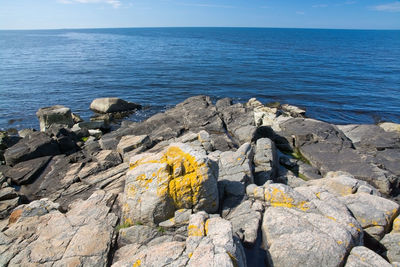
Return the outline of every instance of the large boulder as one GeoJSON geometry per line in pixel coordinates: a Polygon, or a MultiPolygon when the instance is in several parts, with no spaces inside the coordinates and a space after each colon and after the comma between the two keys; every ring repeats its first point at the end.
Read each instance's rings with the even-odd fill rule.
{"type": "Polygon", "coordinates": [[[106,113],[121,112],[126,111],[137,110],[141,109],[141,105],[123,100],[123,99],[112,97],[108,97],[110,98],[98,98],[92,101],[90,105],[90,109],[96,112],[101,113],[106,113]]]}
{"type": "Polygon", "coordinates": [[[37,112],[36,114],[39,120],[40,124],[40,130],[42,131],[46,131],[51,125],[55,124],[70,127],[74,124],[71,113],[70,109],[64,106],[60,105],[55,105],[55,106],[40,108],[37,112]]]}
{"type": "Polygon", "coordinates": [[[40,157],[47,156],[51,156],[59,154],[60,152],[57,142],[44,133],[40,132],[35,132],[22,139],[16,144],[6,150],[4,154],[5,160],[7,165],[14,165],[20,162],[40,157]]]}
{"type": "Polygon", "coordinates": [[[136,222],[155,224],[162,222],[174,216],[174,211],[183,208],[197,210],[204,210],[208,212],[215,212],[218,208],[218,196],[217,179],[212,165],[206,155],[204,150],[196,150],[190,145],[179,143],[169,145],[163,152],[155,154],[146,153],[131,157],[130,170],[127,175],[125,186],[125,203],[123,206],[123,220],[132,224],[136,222]]]}
{"type": "Polygon", "coordinates": [[[51,156],[44,156],[46,157],[41,157],[18,163],[13,167],[9,169],[4,173],[6,177],[11,179],[12,182],[18,185],[27,184],[31,182],[36,178],[37,178],[40,173],[44,168],[51,158],[51,156]]]}
{"type": "Polygon", "coordinates": [[[255,171],[254,169],[255,175],[255,184],[262,185],[269,180],[273,180],[276,177],[278,165],[278,158],[276,149],[274,143],[270,139],[266,138],[259,138],[256,143],[254,159],[255,171]]]}

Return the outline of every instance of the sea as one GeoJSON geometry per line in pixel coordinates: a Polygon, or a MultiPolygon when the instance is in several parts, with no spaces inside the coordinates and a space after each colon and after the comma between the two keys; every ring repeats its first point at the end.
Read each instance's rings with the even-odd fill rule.
{"type": "Polygon", "coordinates": [[[305,108],[309,117],[336,124],[373,123],[388,121],[400,123],[400,31],[255,28],[116,28],[112,29],[79,29],[0,31],[0,129],[40,128],[35,113],[39,108],[58,104],[66,106],[86,120],[92,116],[89,106],[93,99],[101,97],[117,97],[144,105],[145,109],[130,116],[128,120],[141,121],[156,113],[171,107],[191,96],[203,94],[211,96],[214,101],[224,97],[230,97],[236,102],[245,102],[250,98],[255,97],[264,103],[273,102],[287,103],[305,108]]]}

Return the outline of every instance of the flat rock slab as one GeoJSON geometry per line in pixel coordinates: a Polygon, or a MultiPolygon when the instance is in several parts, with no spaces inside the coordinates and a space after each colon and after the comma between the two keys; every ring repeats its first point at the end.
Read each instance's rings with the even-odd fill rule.
{"type": "Polygon", "coordinates": [[[318,168],[323,175],[330,171],[344,171],[350,173],[357,179],[366,181],[379,189],[383,193],[389,194],[393,189],[392,179],[387,171],[379,168],[359,153],[363,152],[353,148],[353,144],[349,138],[341,131],[336,127],[327,123],[311,119],[301,119],[297,118],[288,120],[280,125],[282,130],[281,134],[286,137],[287,143],[297,150],[301,152],[302,156],[308,160],[314,167],[318,168]]]}
{"type": "Polygon", "coordinates": [[[28,184],[32,182],[36,178],[40,175],[40,173],[51,159],[51,156],[47,156],[38,158],[22,162],[17,164],[6,172],[5,175],[6,177],[11,179],[15,184],[19,185],[28,184]]]}
{"type": "Polygon", "coordinates": [[[40,157],[47,156],[51,156],[61,154],[57,143],[47,135],[41,132],[35,132],[22,139],[16,144],[5,151],[4,156],[7,164],[12,166],[20,162],[40,157]]]}

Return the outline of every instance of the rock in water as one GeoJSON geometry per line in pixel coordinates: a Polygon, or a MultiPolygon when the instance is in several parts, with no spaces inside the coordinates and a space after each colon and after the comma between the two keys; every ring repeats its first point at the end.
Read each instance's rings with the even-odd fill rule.
{"type": "Polygon", "coordinates": [[[198,210],[204,210],[210,213],[216,212],[218,208],[218,194],[217,181],[214,170],[204,151],[197,150],[186,144],[176,143],[171,145],[161,153],[155,154],[146,153],[131,157],[130,170],[127,175],[125,187],[125,195],[126,201],[123,207],[123,220],[127,223],[141,222],[142,223],[157,224],[166,220],[174,216],[174,211],[182,208],[198,210]]]}
{"type": "Polygon", "coordinates": [[[40,130],[42,131],[46,131],[50,126],[54,124],[63,125],[70,127],[74,124],[72,116],[71,111],[70,109],[64,106],[60,105],[56,105],[54,106],[42,108],[39,109],[36,114],[39,120],[40,124],[40,130]]]}
{"type": "Polygon", "coordinates": [[[126,111],[137,110],[141,109],[142,107],[141,105],[123,100],[119,98],[98,98],[94,100],[93,100],[90,106],[90,109],[96,112],[101,113],[109,113],[126,111]]]}

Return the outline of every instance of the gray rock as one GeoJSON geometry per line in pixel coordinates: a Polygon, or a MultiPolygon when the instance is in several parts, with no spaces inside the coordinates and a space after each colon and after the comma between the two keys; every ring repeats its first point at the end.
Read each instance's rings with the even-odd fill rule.
{"type": "Polygon", "coordinates": [[[333,220],[321,215],[313,213],[307,213],[290,208],[278,207],[271,207],[265,211],[262,228],[264,247],[267,248],[270,256],[270,261],[273,266],[339,266],[343,265],[347,254],[354,245],[352,235],[344,227],[333,220]]]}
{"type": "Polygon", "coordinates": [[[245,143],[235,152],[231,151],[227,151],[220,154],[220,158],[218,164],[219,173],[218,176],[218,185],[221,192],[219,192],[229,196],[241,196],[245,195],[245,189],[248,184],[254,183],[254,177],[253,179],[252,169],[253,149],[249,143],[245,143]]]}
{"type": "Polygon", "coordinates": [[[67,126],[68,127],[72,127],[74,123],[72,118],[71,111],[70,109],[64,106],[60,105],[56,105],[54,106],[42,108],[39,109],[36,114],[39,120],[40,124],[40,130],[42,131],[46,131],[50,126],[54,124],[67,126]]]}
{"type": "Polygon", "coordinates": [[[135,225],[130,227],[121,229],[119,232],[118,241],[119,246],[122,246],[130,244],[146,244],[153,239],[160,235],[160,234],[157,230],[157,229],[147,226],[143,225],[135,225]]]}
{"type": "Polygon", "coordinates": [[[90,106],[90,109],[96,112],[101,113],[106,113],[119,112],[124,111],[137,110],[141,109],[141,105],[129,102],[126,101],[118,98],[98,98],[94,100],[93,100],[90,106]]]}
{"type": "Polygon", "coordinates": [[[390,226],[393,221],[398,214],[399,210],[399,205],[392,201],[377,196],[371,195],[364,193],[359,193],[355,194],[349,195],[339,198],[351,211],[357,220],[362,226],[365,231],[373,237],[378,240],[382,238],[384,234],[390,231],[390,226]]]}
{"type": "Polygon", "coordinates": [[[40,132],[35,132],[22,139],[16,144],[5,151],[4,155],[7,165],[14,165],[20,162],[40,157],[47,156],[51,156],[56,155],[60,153],[57,143],[44,133],[40,132]]]}
{"type": "Polygon", "coordinates": [[[225,217],[228,220],[232,223],[233,231],[241,240],[245,246],[251,247],[255,245],[260,224],[262,217],[261,212],[254,207],[253,209],[253,202],[249,200],[243,202],[225,217]]]}
{"type": "Polygon", "coordinates": [[[386,250],[385,256],[388,258],[390,262],[400,262],[400,244],[399,246],[400,240],[400,233],[390,233],[385,235],[383,239],[380,241],[382,245],[386,248],[387,252],[386,250]]]}
{"type": "Polygon", "coordinates": [[[378,266],[387,267],[391,267],[392,265],[390,264],[384,259],[373,251],[363,246],[357,246],[352,249],[349,256],[348,257],[346,262],[345,267],[374,267],[378,266]]]}
{"type": "Polygon", "coordinates": [[[275,145],[270,139],[266,138],[262,138],[257,140],[255,150],[254,160],[255,170],[254,168],[255,176],[255,183],[259,185],[263,185],[267,180],[272,180],[276,177],[278,164],[278,158],[276,150],[275,145]]]}
{"type": "Polygon", "coordinates": [[[8,218],[11,213],[20,203],[20,197],[16,197],[14,198],[2,200],[0,202],[0,219],[3,219],[8,218]]]}

